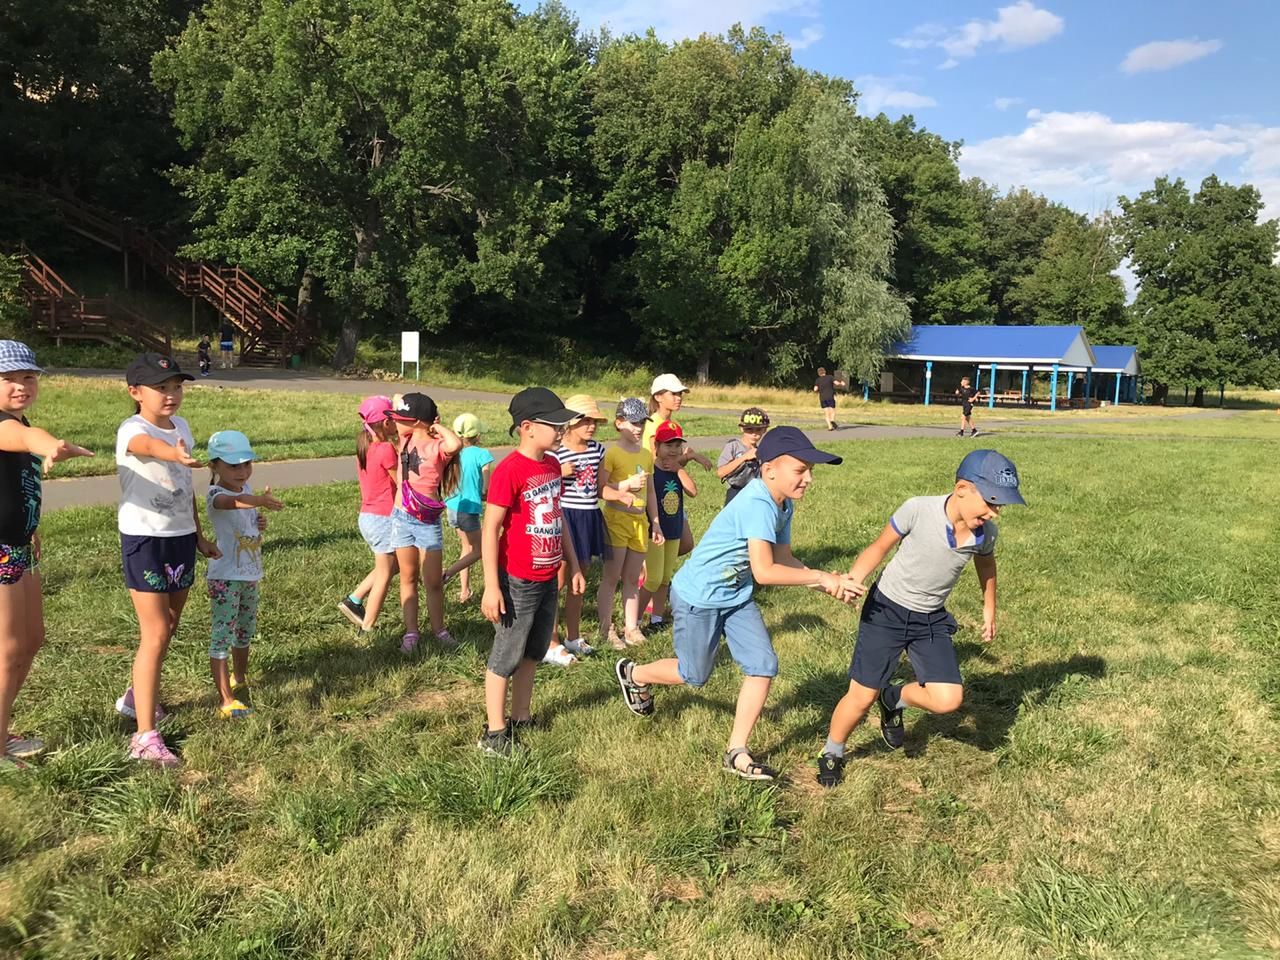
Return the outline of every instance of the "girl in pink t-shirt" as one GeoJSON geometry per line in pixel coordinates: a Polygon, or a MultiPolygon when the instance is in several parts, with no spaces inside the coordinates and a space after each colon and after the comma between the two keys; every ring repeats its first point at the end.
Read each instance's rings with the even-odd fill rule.
{"type": "Polygon", "coordinates": [[[371,396],[362,403],[359,412],[363,426],[355,444],[361,499],[358,527],[374,556],[374,568],[354,591],[338,603],[338,610],[365,633],[372,631],[383,606],[391,578],[398,572],[396,550],[391,544],[392,514],[395,502],[398,458],[396,448],[397,434],[393,423],[388,419],[392,406],[391,398],[384,396],[371,396]]]}

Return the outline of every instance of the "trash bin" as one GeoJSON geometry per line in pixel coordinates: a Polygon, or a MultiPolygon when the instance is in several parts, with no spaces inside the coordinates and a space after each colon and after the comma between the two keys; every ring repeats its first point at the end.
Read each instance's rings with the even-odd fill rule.
{"type": "Polygon", "coordinates": [[[302,358],[300,354],[295,353],[290,357],[288,365],[290,369],[297,370],[301,368],[302,358]]]}

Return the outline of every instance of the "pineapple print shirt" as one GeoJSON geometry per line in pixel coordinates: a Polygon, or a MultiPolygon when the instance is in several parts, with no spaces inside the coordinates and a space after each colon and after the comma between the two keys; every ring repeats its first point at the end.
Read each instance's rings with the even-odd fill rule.
{"type": "Polygon", "coordinates": [[[664,538],[678,541],[682,534],[684,518],[684,491],[677,473],[665,470],[655,465],[653,473],[653,480],[657,497],[659,522],[664,538]]]}

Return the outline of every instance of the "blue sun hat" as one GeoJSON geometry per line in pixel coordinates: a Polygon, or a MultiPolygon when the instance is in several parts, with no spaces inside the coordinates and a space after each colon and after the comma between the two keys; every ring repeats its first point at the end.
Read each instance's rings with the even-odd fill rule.
{"type": "Polygon", "coordinates": [[[1019,477],[1014,463],[996,450],[978,449],[966,455],[957,469],[956,479],[971,482],[987,502],[996,506],[1026,504],[1019,490],[1019,477]]]}
{"type": "Polygon", "coordinates": [[[38,372],[44,372],[37,364],[34,352],[24,343],[14,340],[0,340],[0,373],[8,373],[26,370],[38,372]]]}
{"type": "Polygon", "coordinates": [[[237,430],[225,430],[214,433],[208,441],[207,450],[209,459],[216,459],[228,464],[235,465],[253,461],[257,458],[246,435],[237,430]]]}

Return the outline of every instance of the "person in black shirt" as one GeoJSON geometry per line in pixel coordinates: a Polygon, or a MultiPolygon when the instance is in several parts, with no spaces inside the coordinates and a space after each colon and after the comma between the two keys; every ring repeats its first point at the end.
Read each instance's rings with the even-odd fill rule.
{"type": "Polygon", "coordinates": [[[956,436],[964,436],[966,427],[970,428],[970,436],[977,436],[978,432],[972,421],[973,404],[980,392],[972,386],[970,380],[967,376],[962,378],[960,387],[955,391],[955,395],[960,398],[962,405],[962,413],[961,426],[956,436]]]}
{"type": "Polygon", "coordinates": [[[813,390],[818,393],[821,406],[828,430],[833,430],[837,428],[835,417],[836,400],[835,391],[837,387],[843,388],[846,383],[827,373],[825,367],[819,367],[813,390]]]}
{"type": "Polygon", "coordinates": [[[205,377],[209,376],[211,367],[211,345],[208,334],[204,334],[198,344],[198,356],[200,375],[205,377]]]}
{"type": "Polygon", "coordinates": [[[221,364],[224,369],[234,367],[233,353],[234,343],[234,328],[229,321],[224,320],[221,327],[220,338],[221,364]]]}

